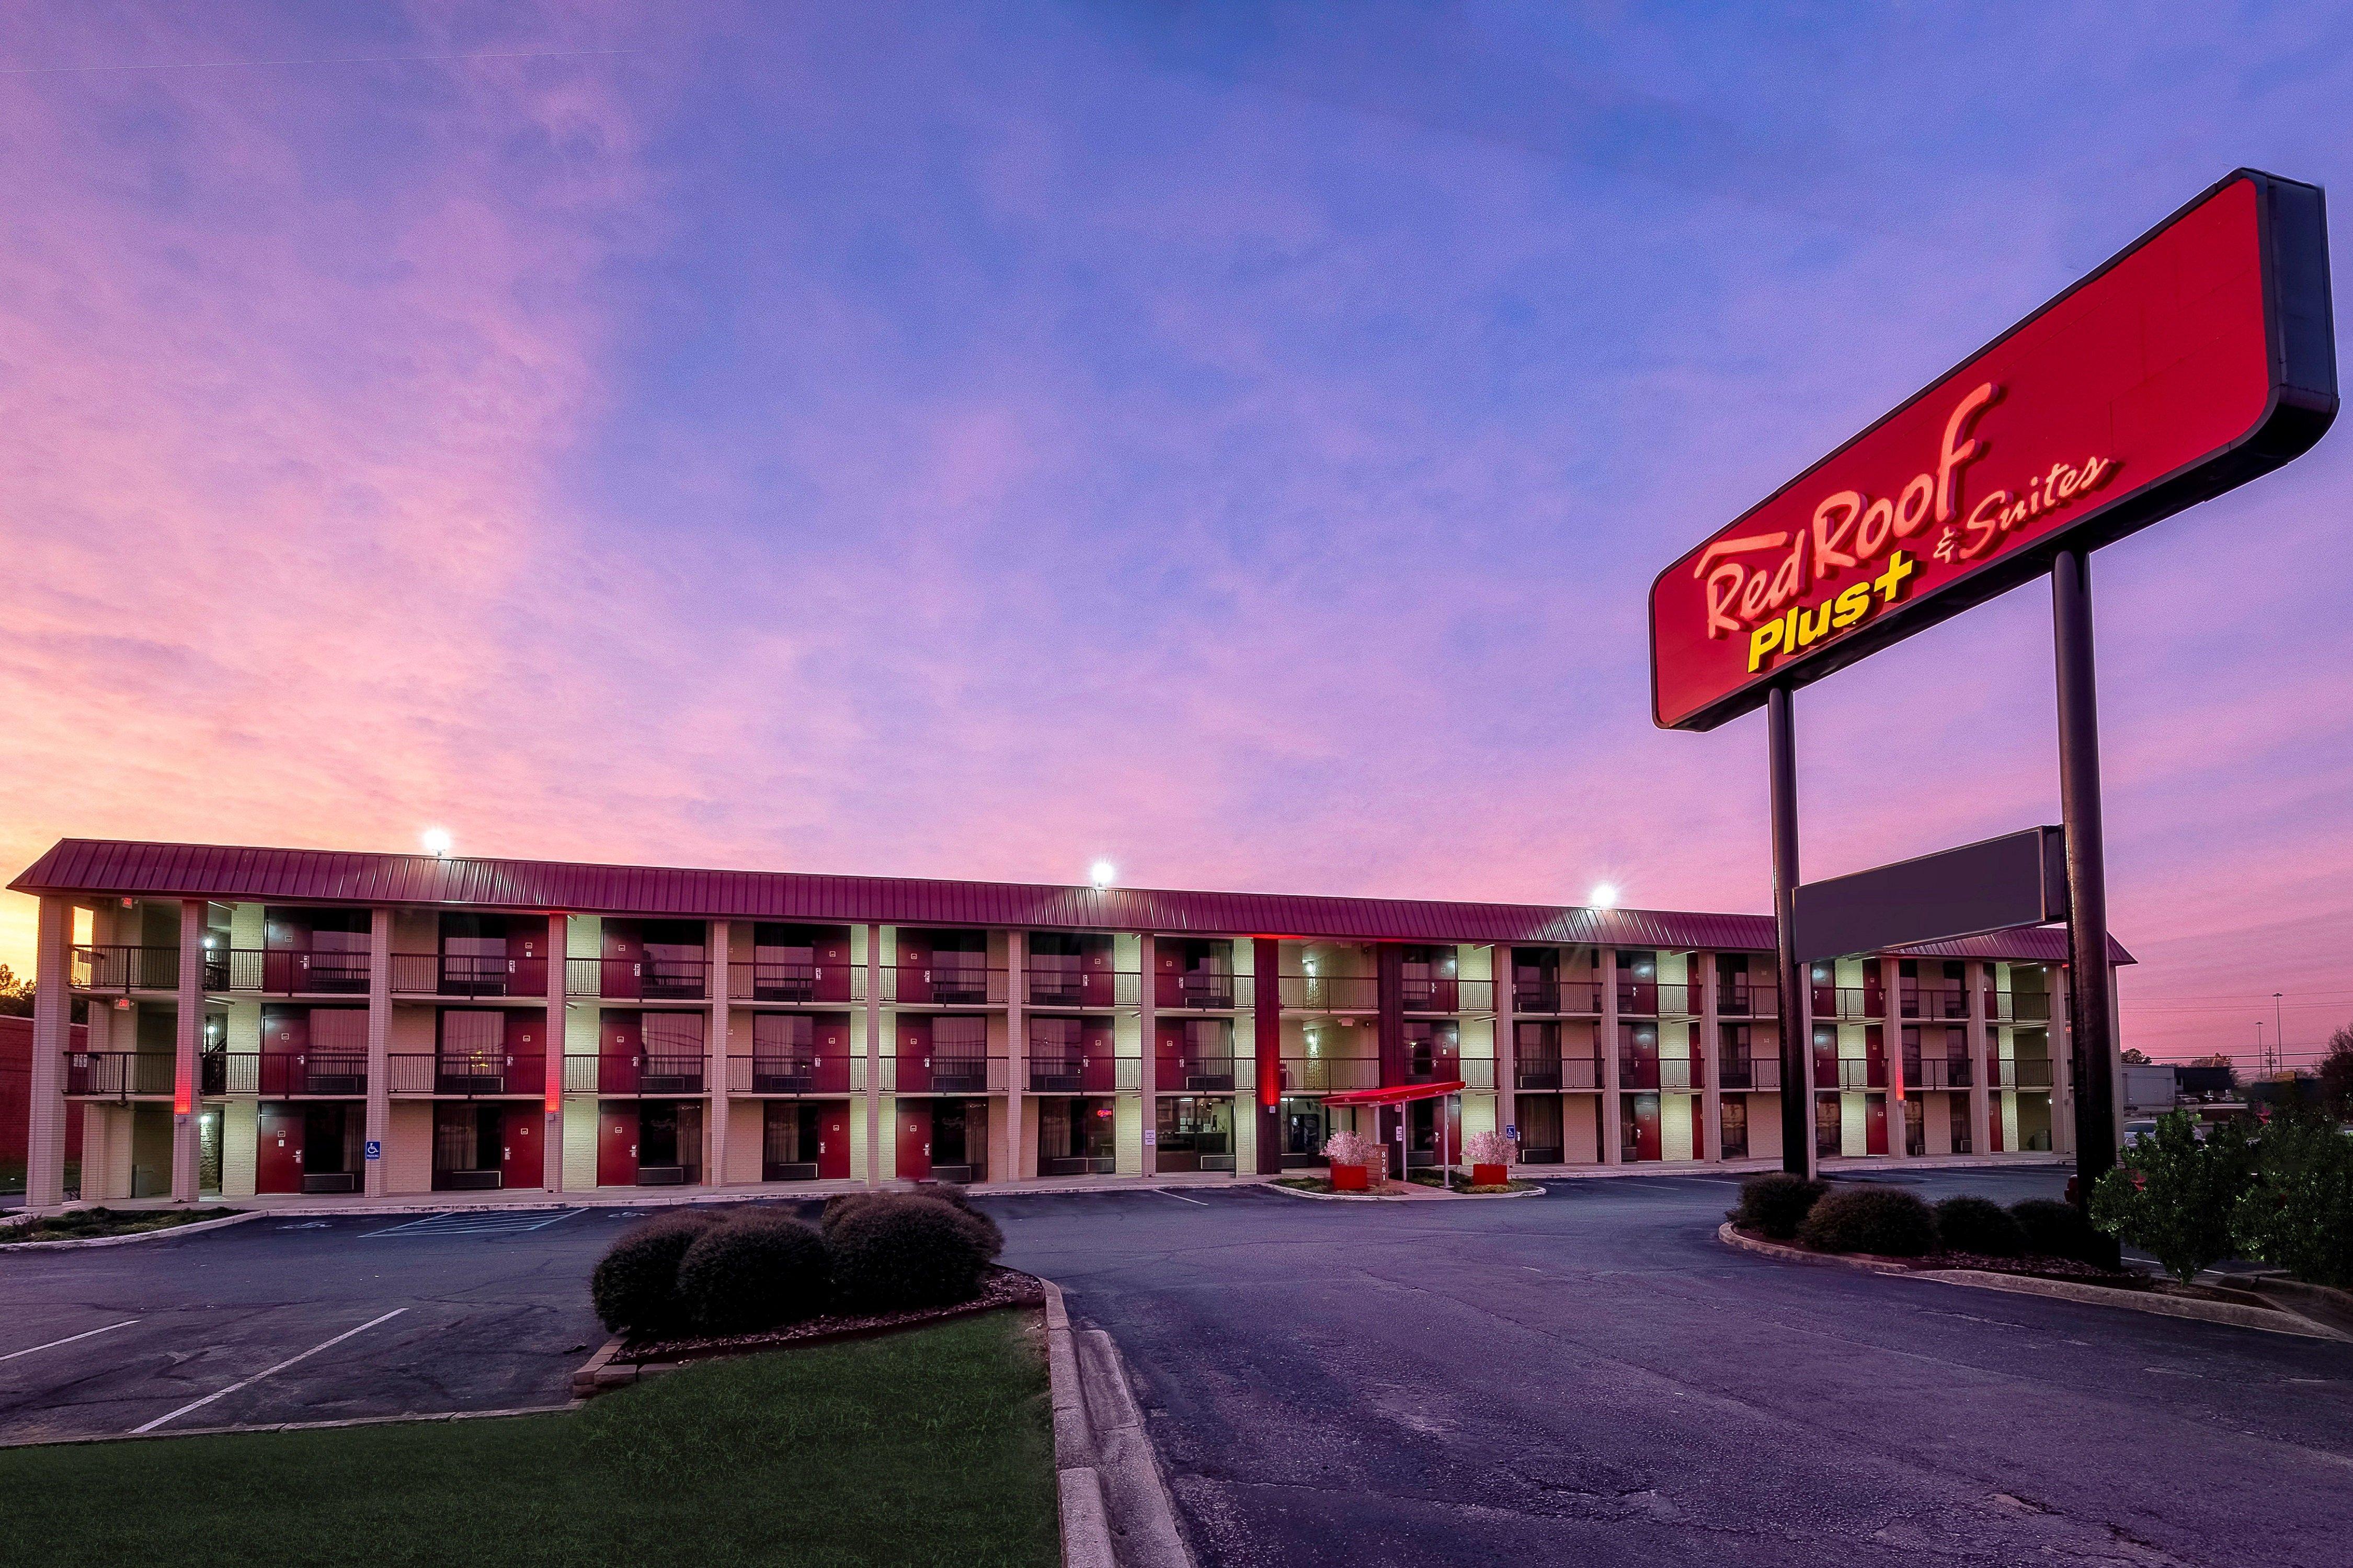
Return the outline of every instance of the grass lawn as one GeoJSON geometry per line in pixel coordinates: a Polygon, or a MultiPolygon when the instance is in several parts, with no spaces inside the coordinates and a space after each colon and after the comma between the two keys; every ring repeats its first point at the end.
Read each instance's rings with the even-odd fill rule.
{"type": "Polygon", "coordinates": [[[721,1361],[662,1375],[560,1415],[0,1450],[0,1556],[12,1565],[174,1563],[329,1565],[776,1563],[1054,1568],[1059,1544],[1047,1372],[1034,1312],[997,1311],[901,1334],[721,1361]]]}

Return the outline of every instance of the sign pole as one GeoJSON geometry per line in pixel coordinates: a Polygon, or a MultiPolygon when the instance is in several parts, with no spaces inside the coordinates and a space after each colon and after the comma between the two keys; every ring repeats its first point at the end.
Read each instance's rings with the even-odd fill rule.
{"type": "Polygon", "coordinates": [[[1815,1164],[1809,1079],[1808,997],[1796,950],[1795,909],[1800,871],[1792,694],[1787,684],[1776,684],[1767,691],[1768,763],[1778,970],[1780,1006],[1781,1121],[1784,1171],[1807,1180],[1815,1176],[1815,1164]]]}
{"type": "Polygon", "coordinates": [[[2069,902],[2070,987],[2068,1018],[2075,1097],[2076,1203],[2086,1207],[2092,1184],[2116,1163],[2112,1060],[2113,1032],[2088,548],[2075,547],[2057,551],[2052,574],[2056,664],[2061,789],[2069,902]]]}

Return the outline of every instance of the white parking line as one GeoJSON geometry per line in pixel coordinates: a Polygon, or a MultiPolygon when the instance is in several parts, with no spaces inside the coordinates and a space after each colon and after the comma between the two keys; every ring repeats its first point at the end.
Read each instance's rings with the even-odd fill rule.
{"type": "Polygon", "coordinates": [[[345,1331],[263,1371],[132,1429],[132,1435],[142,1435],[213,1402],[273,1375],[407,1310],[404,1308],[394,1310],[353,1329],[345,1331]]]}
{"type": "Polygon", "coordinates": [[[1163,1195],[1200,1206],[1211,1206],[1203,1200],[1187,1197],[1166,1189],[1153,1189],[1163,1195]]]}
{"type": "Polygon", "coordinates": [[[132,1319],[104,1326],[55,1341],[0,1355],[0,1362],[9,1361],[41,1351],[70,1343],[136,1323],[140,1320],[132,1319]]]}
{"type": "Polygon", "coordinates": [[[434,1214],[366,1233],[363,1238],[391,1237],[435,1237],[480,1235],[519,1235],[544,1228],[585,1212],[577,1208],[550,1214],[540,1211],[450,1211],[434,1214]]]}

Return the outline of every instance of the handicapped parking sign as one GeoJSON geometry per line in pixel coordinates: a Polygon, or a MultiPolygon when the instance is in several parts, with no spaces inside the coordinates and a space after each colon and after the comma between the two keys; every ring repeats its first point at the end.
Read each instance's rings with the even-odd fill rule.
{"type": "Polygon", "coordinates": [[[364,1143],[364,1160],[372,1162],[380,1160],[382,1152],[382,1144],[380,1140],[367,1140],[364,1143]]]}
{"type": "Polygon", "coordinates": [[[1507,1124],[1504,1131],[1504,1137],[1507,1142],[1517,1142],[1517,1130],[1515,1124],[1507,1124]]]}

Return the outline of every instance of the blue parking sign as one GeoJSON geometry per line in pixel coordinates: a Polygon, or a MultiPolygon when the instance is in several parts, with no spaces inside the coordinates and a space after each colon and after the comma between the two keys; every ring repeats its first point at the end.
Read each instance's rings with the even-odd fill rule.
{"type": "Polygon", "coordinates": [[[364,1160],[371,1162],[378,1161],[381,1157],[382,1150],[381,1140],[367,1140],[364,1143],[364,1160]]]}

